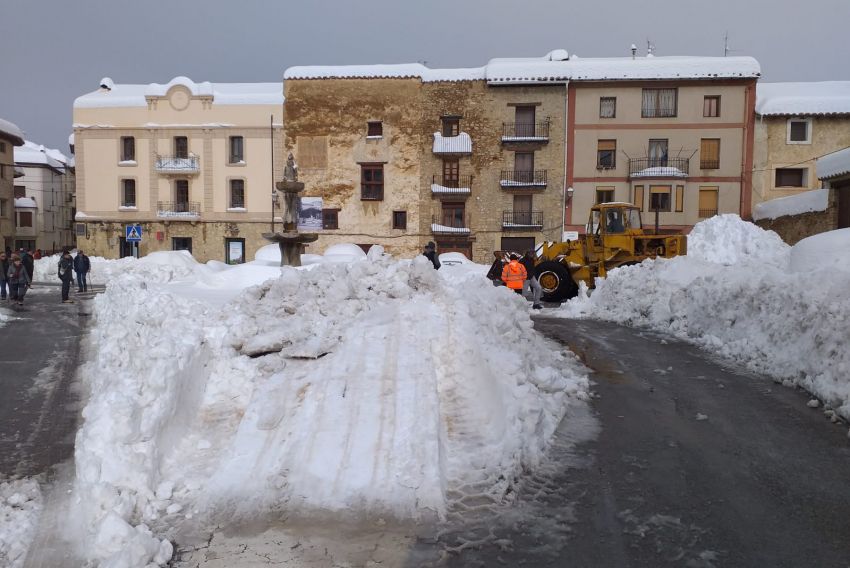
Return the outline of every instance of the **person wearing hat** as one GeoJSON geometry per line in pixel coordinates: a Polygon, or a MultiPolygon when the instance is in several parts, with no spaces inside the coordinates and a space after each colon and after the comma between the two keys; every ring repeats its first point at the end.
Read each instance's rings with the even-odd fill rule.
{"type": "Polygon", "coordinates": [[[73,267],[74,263],[69,251],[65,249],[58,263],[58,276],[62,283],[62,287],[61,291],[63,303],[74,303],[69,297],[70,287],[73,280],[73,267]]]}
{"type": "Polygon", "coordinates": [[[33,281],[34,271],[34,261],[32,256],[27,250],[22,247],[20,250],[19,254],[22,264],[27,272],[28,276],[28,279],[30,283],[33,281]]]}
{"type": "Polygon", "coordinates": [[[436,253],[436,246],[433,241],[429,241],[426,245],[422,254],[430,260],[436,270],[440,270],[441,264],[436,253]]]}
{"type": "Polygon", "coordinates": [[[78,287],[78,292],[82,292],[87,291],[87,282],[86,277],[91,268],[90,259],[84,254],[83,250],[78,250],[73,262],[73,267],[76,274],[78,287]]]}
{"type": "Polygon", "coordinates": [[[523,290],[524,283],[527,278],[527,273],[526,269],[519,261],[519,255],[515,253],[511,253],[509,262],[504,268],[502,274],[502,279],[507,287],[511,289],[516,293],[521,295],[523,290]]]}
{"type": "Polygon", "coordinates": [[[9,287],[9,297],[10,301],[17,302],[18,306],[23,305],[23,301],[27,290],[31,285],[31,281],[19,255],[15,254],[12,257],[12,264],[8,270],[7,275],[6,274],[9,287]]]}

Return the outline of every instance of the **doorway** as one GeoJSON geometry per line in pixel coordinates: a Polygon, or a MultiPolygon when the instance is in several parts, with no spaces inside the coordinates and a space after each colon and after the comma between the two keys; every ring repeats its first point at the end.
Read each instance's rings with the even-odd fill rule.
{"type": "Polygon", "coordinates": [[[185,250],[192,254],[192,238],[186,237],[172,237],[172,250],[176,251],[185,250]]]}
{"type": "Polygon", "coordinates": [[[134,258],[139,258],[139,247],[137,242],[133,241],[128,241],[123,237],[119,237],[119,258],[131,257],[134,258]]]}

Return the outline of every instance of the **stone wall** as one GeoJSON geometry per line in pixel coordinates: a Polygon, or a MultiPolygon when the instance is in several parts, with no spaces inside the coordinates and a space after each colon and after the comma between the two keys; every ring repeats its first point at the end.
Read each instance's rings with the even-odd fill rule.
{"type": "Polygon", "coordinates": [[[835,190],[830,190],[828,208],[821,212],[812,212],[795,215],[782,216],[775,219],[763,219],[754,222],[763,229],[775,231],[787,244],[792,245],[809,236],[833,230],[837,227],[838,211],[835,190]]]}

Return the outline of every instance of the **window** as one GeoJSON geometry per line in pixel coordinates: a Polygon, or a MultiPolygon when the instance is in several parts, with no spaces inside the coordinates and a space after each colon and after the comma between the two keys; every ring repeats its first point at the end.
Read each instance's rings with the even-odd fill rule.
{"type": "Polygon", "coordinates": [[[443,187],[459,187],[458,183],[459,181],[459,159],[443,159],[443,187]]]}
{"type": "Polygon", "coordinates": [[[382,137],[382,121],[369,121],[367,124],[367,137],[374,138],[382,137]]]}
{"type": "Polygon", "coordinates": [[[31,211],[19,211],[17,214],[18,217],[17,224],[18,227],[33,227],[33,215],[31,211]]]}
{"type": "Polygon", "coordinates": [[[192,249],[192,237],[172,237],[172,250],[176,251],[183,250],[187,250],[191,255],[192,249]]]}
{"type": "Polygon", "coordinates": [[[668,139],[649,139],[649,167],[666,167],[668,158],[668,139]]]}
{"type": "Polygon", "coordinates": [[[513,198],[513,209],[512,222],[516,224],[525,225],[532,225],[532,212],[533,196],[529,195],[515,195],[513,198]]]}
{"type": "Polygon", "coordinates": [[[599,114],[600,118],[615,118],[616,114],[616,97],[600,97],[600,110],[599,114]]]}
{"type": "Polygon", "coordinates": [[[806,118],[788,119],[787,126],[787,144],[811,144],[811,119],[806,118]]]}
{"type": "Polygon", "coordinates": [[[383,164],[361,164],[361,200],[383,200],[384,190],[383,164]]]}
{"type": "Polygon", "coordinates": [[[131,136],[125,136],[121,138],[121,161],[135,161],[135,138],[131,136]]]}
{"type": "Polygon", "coordinates": [[[448,227],[457,228],[465,228],[465,203],[442,203],[442,220],[441,224],[448,227]]]}
{"type": "MultiPolygon", "coordinates": [[[[189,184],[188,180],[175,180],[175,197],[174,201],[178,204],[186,205],[189,201],[189,184]]],[[[180,208],[175,210],[181,210],[180,208]]]]}
{"type": "Polygon", "coordinates": [[[671,211],[671,186],[650,186],[650,211],[671,211]]]}
{"type": "Polygon", "coordinates": [[[136,184],[134,179],[124,179],[122,182],[122,199],[121,203],[123,207],[136,207],[136,184]]]}
{"type": "Polygon", "coordinates": [[[536,111],[535,106],[527,105],[529,106],[515,106],[515,137],[536,137],[535,123],[536,111]]]}
{"type": "Polygon", "coordinates": [[[5,179],[6,177],[6,167],[4,164],[0,164],[0,179],[5,179]]]}
{"type": "Polygon", "coordinates": [[[677,185],[675,195],[675,212],[683,212],[683,208],[684,192],[685,187],[682,185],[677,185]]]}
{"type": "Polygon", "coordinates": [[[720,166],[720,139],[701,139],[700,160],[700,169],[718,169],[720,166]]]}
{"type": "Polygon", "coordinates": [[[711,96],[705,96],[704,100],[703,117],[720,117],[720,96],[713,95],[711,96]]]}
{"type": "Polygon", "coordinates": [[[187,137],[183,136],[174,137],[174,149],[175,157],[180,158],[188,158],[188,141],[187,137]]]}
{"type": "Polygon", "coordinates": [[[5,218],[8,216],[9,209],[8,204],[8,200],[6,199],[0,199],[0,217],[5,218]]]}
{"type": "Polygon", "coordinates": [[[698,214],[699,218],[706,218],[714,216],[718,213],[718,187],[705,187],[699,189],[699,207],[698,214]]]}
{"type": "Polygon", "coordinates": [[[806,187],[807,183],[807,168],[777,168],[775,176],[775,187],[806,187]]]}
{"type": "Polygon", "coordinates": [[[0,142],[0,153],[5,153],[6,151],[6,143],[4,142],[0,142]]]}
{"type": "Polygon", "coordinates": [[[459,125],[460,121],[460,117],[452,116],[445,116],[441,118],[442,126],[441,130],[444,137],[454,137],[459,135],[460,130],[459,125]]]}
{"type": "Polygon", "coordinates": [[[644,207],[644,186],[640,185],[634,187],[634,204],[642,211],[644,207]]]}
{"type": "Polygon", "coordinates": [[[642,117],[646,118],[669,117],[677,117],[677,89],[673,88],[669,89],[643,89],[642,117]]]}
{"type": "Polygon", "coordinates": [[[338,209],[322,209],[322,229],[339,229],[338,220],[338,209]]]}
{"type": "Polygon", "coordinates": [[[230,201],[229,208],[245,208],[245,181],[241,179],[232,179],[230,182],[230,201]]]}
{"type": "Polygon", "coordinates": [[[615,191],[613,187],[596,187],[596,203],[608,203],[614,201],[614,195],[615,191]]]}
{"type": "Polygon", "coordinates": [[[597,169],[613,169],[616,165],[616,140],[598,140],[597,161],[597,169]]]}
{"type": "Polygon", "coordinates": [[[244,163],[244,140],[242,136],[231,136],[229,139],[229,163],[231,164],[244,163]]]}
{"type": "Polygon", "coordinates": [[[19,185],[15,185],[14,188],[14,197],[17,198],[21,198],[26,197],[26,190],[25,186],[19,185]]]}
{"type": "Polygon", "coordinates": [[[393,215],[392,219],[393,225],[393,229],[401,229],[403,230],[407,228],[407,211],[393,211],[393,215]]]}

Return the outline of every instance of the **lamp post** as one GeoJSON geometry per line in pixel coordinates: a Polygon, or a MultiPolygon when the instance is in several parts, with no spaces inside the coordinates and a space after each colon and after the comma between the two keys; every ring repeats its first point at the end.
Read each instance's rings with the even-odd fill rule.
{"type": "Polygon", "coordinates": [[[569,197],[570,202],[574,193],[574,188],[570,186],[570,187],[565,188],[563,197],[562,216],[561,234],[557,240],[559,242],[563,240],[564,229],[565,225],[566,217],[566,204],[569,197]]]}

